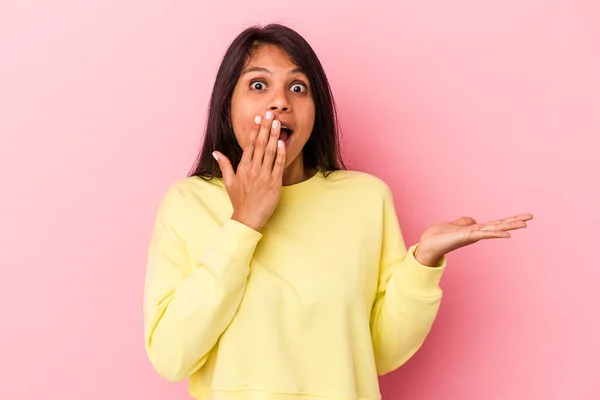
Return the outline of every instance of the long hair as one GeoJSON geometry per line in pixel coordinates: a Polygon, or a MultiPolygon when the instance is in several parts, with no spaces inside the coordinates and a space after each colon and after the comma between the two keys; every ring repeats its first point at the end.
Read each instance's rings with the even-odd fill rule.
{"type": "Polygon", "coordinates": [[[335,170],[346,169],[341,155],[339,139],[339,128],[337,122],[337,113],[332,92],[324,70],[314,51],[305,39],[291,28],[278,24],[270,24],[263,27],[254,26],[246,29],[235,38],[224,55],[215,80],[209,105],[205,133],[201,148],[194,165],[189,174],[208,180],[223,177],[218,164],[212,156],[213,151],[218,150],[228,157],[235,172],[244,151],[238,143],[232,128],[230,110],[232,95],[246,62],[254,49],[261,44],[269,44],[276,45],[286,53],[294,63],[304,71],[311,85],[315,110],[315,120],[312,132],[302,151],[303,160],[305,168],[317,169],[326,175],[335,170]]]}

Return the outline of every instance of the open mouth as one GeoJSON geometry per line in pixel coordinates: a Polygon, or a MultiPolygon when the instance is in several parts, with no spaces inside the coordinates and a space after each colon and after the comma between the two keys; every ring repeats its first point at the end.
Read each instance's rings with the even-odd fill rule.
{"type": "Polygon", "coordinates": [[[283,141],[286,147],[288,146],[291,137],[293,133],[293,130],[284,125],[283,124],[280,131],[280,135],[279,139],[283,141]]]}

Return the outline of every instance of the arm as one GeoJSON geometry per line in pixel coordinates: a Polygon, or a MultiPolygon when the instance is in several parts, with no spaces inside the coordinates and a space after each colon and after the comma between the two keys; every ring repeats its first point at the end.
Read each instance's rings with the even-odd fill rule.
{"type": "Polygon", "coordinates": [[[149,247],[144,300],[144,322],[146,351],[153,366],[160,375],[171,381],[181,380],[190,376],[205,363],[211,350],[232,320],[240,304],[246,285],[251,257],[262,235],[237,221],[227,220],[197,260],[190,260],[187,243],[181,236],[189,208],[179,192],[172,190],[165,197],[158,211],[151,243],[149,247]]]}
{"type": "Polygon", "coordinates": [[[442,295],[439,283],[446,264],[446,258],[442,257],[432,266],[424,265],[414,257],[418,244],[413,245],[407,251],[397,219],[391,192],[387,189],[384,198],[383,231],[382,252],[378,288],[371,316],[371,331],[378,374],[382,375],[394,370],[406,362],[421,346],[430,330],[438,311],[442,295]]]}

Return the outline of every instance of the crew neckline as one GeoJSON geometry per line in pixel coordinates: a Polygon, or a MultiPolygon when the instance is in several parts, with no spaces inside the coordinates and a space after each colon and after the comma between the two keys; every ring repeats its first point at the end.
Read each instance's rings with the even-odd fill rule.
{"type": "Polygon", "coordinates": [[[304,180],[295,184],[282,186],[280,201],[281,202],[297,201],[313,193],[316,188],[321,184],[324,177],[323,173],[318,169],[317,172],[307,179],[304,180]]]}
{"type": "MultiPolygon", "coordinates": [[[[324,172],[317,170],[317,172],[307,179],[304,180],[295,184],[282,186],[282,189],[279,202],[294,202],[305,198],[309,195],[314,194],[325,178],[324,172]]],[[[225,190],[225,186],[222,177],[219,178],[215,177],[211,181],[225,190]]]]}

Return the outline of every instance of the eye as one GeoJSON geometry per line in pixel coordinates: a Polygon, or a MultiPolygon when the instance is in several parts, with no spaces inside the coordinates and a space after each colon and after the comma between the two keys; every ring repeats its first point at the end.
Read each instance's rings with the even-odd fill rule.
{"type": "Polygon", "coordinates": [[[306,85],[305,85],[301,83],[297,83],[293,85],[292,84],[291,90],[296,93],[302,93],[306,92],[307,88],[306,85]]]}
{"type": "Polygon", "coordinates": [[[265,89],[266,87],[266,86],[263,82],[259,81],[254,81],[252,82],[251,82],[250,86],[253,90],[257,90],[260,91],[265,89]]]}

